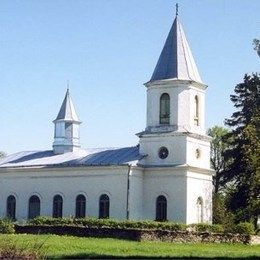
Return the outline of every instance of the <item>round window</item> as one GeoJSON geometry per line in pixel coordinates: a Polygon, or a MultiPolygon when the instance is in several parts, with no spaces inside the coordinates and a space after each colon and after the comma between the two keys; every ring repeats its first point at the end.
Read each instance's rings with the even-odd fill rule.
{"type": "Polygon", "coordinates": [[[163,159],[167,158],[169,153],[168,149],[166,147],[162,147],[159,149],[159,153],[158,153],[160,158],[163,159]]]}

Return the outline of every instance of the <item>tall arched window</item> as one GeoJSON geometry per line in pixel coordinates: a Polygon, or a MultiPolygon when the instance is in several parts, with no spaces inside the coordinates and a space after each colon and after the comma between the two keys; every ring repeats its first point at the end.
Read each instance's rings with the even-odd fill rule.
{"type": "Polygon", "coordinates": [[[170,98],[169,94],[165,93],[161,95],[160,100],[160,124],[166,124],[164,125],[170,124],[170,98]]]}
{"type": "Polygon", "coordinates": [[[203,223],[203,201],[202,197],[199,197],[197,200],[197,215],[198,223],[203,223]]]}
{"type": "Polygon", "coordinates": [[[62,217],[63,205],[63,199],[61,195],[55,195],[53,199],[53,218],[60,218],[62,217]]]}
{"type": "Polygon", "coordinates": [[[166,221],[167,219],[167,200],[165,196],[161,195],[157,197],[156,202],[156,220],[159,221],[166,221]]]}
{"type": "Polygon", "coordinates": [[[81,194],[76,197],[76,218],[84,218],[86,215],[86,199],[84,195],[81,194]]]}
{"type": "Polygon", "coordinates": [[[196,95],[194,99],[194,109],[195,107],[194,116],[194,123],[197,127],[199,124],[199,97],[196,95]]]}
{"type": "Polygon", "coordinates": [[[103,194],[100,196],[99,203],[99,218],[109,218],[109,209],[110,203],[109,196],[105,194],[103,194]]]}
{"type": "Polygon", "coordinates": [[[30,197],[29,202],[29,207],[28,218],[31,219],[32,219],[40,215],[40,200],[38,196],[34,195],[30,197]]]}
{"type": "Polygon", "coordinates": [[[15,220],[16,218],[16,199],[13,195],[9,195],[11,196],[8,196],[7,200],[6,211],[7,218],[12,219],[10,220],[15,220]]]}

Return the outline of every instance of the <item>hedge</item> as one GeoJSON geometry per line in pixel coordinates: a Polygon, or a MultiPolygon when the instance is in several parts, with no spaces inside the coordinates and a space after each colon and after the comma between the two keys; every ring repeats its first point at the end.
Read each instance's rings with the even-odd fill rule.
{"type": "Polygon", "coordinates": [[[191,224],[188,226],[194,229],[194,231],[199,232],[206,232],[219,233],[223,233],[225,231],[223,226],[219,224],[214,224],[210,225],[212,224],[198,223],[200,224],[191,224]]]}
{"type": "Polygon", "coordinates": [[[130,220],[126,221],[122,221],[110,219],[83,218],[54,218],[41,216],[33,219],[29,221],[29,225],[58,225],[69,226],[67,225],[76,226],[82,226],[92,228],[106,228],[129,229],[154,229],[158,230],[179,231],[192,231],[197,232],[220,233],[225,233],[229,232],[233,233],[246,234],[250,235],[255,233],[253,224],[245,222],[237,224],[231,229],[226,230],[222,225],[216,224],[209,224],[203,223],[186,225],[184,224],[171,222],[165,221],[167,222],[145,221],[134,221],[130,220]]]}
{"type": "Polygon", "coordinates": [[[131,229],[157,229],[175,231],[185,231],[188,225],[178,223],[168,222],[145,221],[121,221],[109,219],[105,219],[83,218],[78,219],[70,218],[58,218],[42,217],[38,217],[29,221],[29,224],[34,225],[77,225],[94,228],[108,228],[131,229]]]}

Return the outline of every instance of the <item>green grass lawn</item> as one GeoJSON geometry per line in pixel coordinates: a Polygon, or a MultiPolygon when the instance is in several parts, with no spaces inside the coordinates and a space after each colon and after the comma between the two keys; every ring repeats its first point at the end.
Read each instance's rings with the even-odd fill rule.
{"type": "Polygon", "coordinates": [[[32,247],[37,247],[43,243],[43,249],[46,253],[47,258],[128,258],[167,258],[171,257],[182,258],[254,258],[260,257],[260,245],[254,245],[254,246],[239,244],[175,244],[167,242],[138,242],[104,238],[105,239],[91,238],[84,238],[68,236],[46,235],[21,235],[0,235],[0,245],[7,241],[13,241],[18,245],[25,248],[32,247]]]}

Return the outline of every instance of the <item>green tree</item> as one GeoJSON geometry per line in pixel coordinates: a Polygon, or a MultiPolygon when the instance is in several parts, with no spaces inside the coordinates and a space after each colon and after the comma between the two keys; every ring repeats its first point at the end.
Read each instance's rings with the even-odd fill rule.
{"type": "Polygon", "coordinates": [[[225,185],[224,178],[224,173],[227,166],[227,162],[224,159],[223,154],[225,150],[226,150],[228,146],[226,140],[225,142],[225,138],[229,130],[225,128],[220,126],[215,126],[207,130],[208,135],[212,137],[211,146],[211,157],[210,155],[211,167],[215,170],[215,174],[213,177],[213,181],[214,193],[218,193],[224,186],[225,185]]]}
{"type": "Polygon", "coordinates": [[[253,40],[254,50],[258,51],[257,52],[257,53],[259,56],[260,58],[260,40],[256,39],[253,40]]]}
{"type": "Polygon", "coordinates": [[[225,161],[223,154],[227,150],[228,146],[228,141],[227,143],[226,137],[228,133],[228,129],[220,126],[215,126],[207,130],[208,135],[212,137],[211,146],[211,157],[210,155],[211,167],[215,170],[215,174],[213,176],[213,224],[221,224],[227,227],[228,226],[233,224],[233,220],[232,215],[228,212],[225,201],[225,187],[226,181],[224,173],[227,168],[229,162],[225,161]]]}
{"type": "Polygon", "coordinates": [[[260,196],[259,198],[260,182],[259,162],[260,154],[260,110],[260,78],[258,73],[250,75],[245,75],[244,81],[235,87],[235,94],[231,95],[231,100],[237,110],[233,113],[230,119],[226,119],[226,124],[232,128],[231,132],[226,135],[229,137],[229,143],[230,147],[225,151],[224,156],[225,161],[230,161],[231,163],[225,171],[225,181],[229,181],[232,187],[232,188],[229,194],[228,205],[229,209],[235,213],[236,217],[236,222],[243,221],[250,221],[255,220],[260,213],[260,196]]]}
{"type": "Polygon", "coordinates": [[[7,156],[6,155],[4,152],[0,151],[0,158],[3,157],[7,156]]]}
{"type": "Polygon", "coordinates": [[[232,213],[227,209],[226,202],[226,193],[214,193],[213,196],[213,209],[212,207],[213,214],[212,218],[213,224],[220,224],[224,226],[225,226],[225,228],[230,230],[234,223],[234,217],[232,213]]]}

